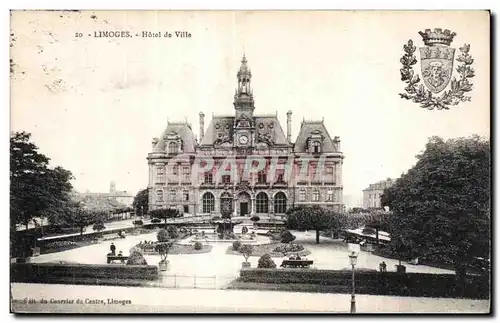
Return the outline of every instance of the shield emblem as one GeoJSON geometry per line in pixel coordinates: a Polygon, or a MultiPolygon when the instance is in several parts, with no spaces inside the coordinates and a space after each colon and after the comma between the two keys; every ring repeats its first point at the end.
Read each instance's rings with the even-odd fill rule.
{"type": "Polygon", "coordinates": [[[445,89],[449,83],[451,79],[455,49],[448,47],[438,47],[440,46],[433,47],[427,46],[429,47],[421,47],[420,50],[421,70],[424,82],[428,89],[432,92],[437,94],[445,89]]]}

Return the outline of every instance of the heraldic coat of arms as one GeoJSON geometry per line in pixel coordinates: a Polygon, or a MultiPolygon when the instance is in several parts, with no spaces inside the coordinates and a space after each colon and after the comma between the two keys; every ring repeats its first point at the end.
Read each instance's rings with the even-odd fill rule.
{"type": "Polygon", "coordinates": [[[423,83],[422,85],[420,75],[414,72],[413,65],[417,64],[417,60],[414,54],[416,49],[411,38],[403,48],[405,53],[400,60],[403,66],[400,71],[401,73],[401,80],[408,84],[405,88],[406,93],[400,93],[401,97],[419,104],[422,108],[443,110],[455,106],[462,102],[470,101],[470,96],[464,95],[472,90],[472,84],[470,80],[474,75],[474,71],[471,66],[474,60],[469,53],[470,45],[466,44],[459,48],[460,52],[455,59],[455,48],[449,47],[457,34],[446,29],[435,28],[434,31],[427,29],[423,32],[418,32],[422,37],[425,47],[420,47],[419,51],[421,72],[423,83]],[[459,78],[453,77],[454,59],[459,64],[456,68],[459,78]],[[447,91],[448,85],[451,85],[447,91]]]}

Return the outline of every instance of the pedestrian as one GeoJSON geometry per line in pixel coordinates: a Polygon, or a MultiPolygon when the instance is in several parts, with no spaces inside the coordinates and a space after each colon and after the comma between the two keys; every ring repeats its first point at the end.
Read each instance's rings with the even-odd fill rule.
{"type": "Polygon", "coordinates": [[[112,255],[115,255],[116,249],[116,245],[115,247],[114,243],[111,243],[110,250],[112,255]]]}

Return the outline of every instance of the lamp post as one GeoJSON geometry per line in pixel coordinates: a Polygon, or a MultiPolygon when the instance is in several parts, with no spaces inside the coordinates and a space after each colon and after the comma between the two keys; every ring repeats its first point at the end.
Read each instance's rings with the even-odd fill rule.
{"type": "Polygon", "coordinates": [[[351,303],[350,312],[352,313],[356,313],[356,309],[355,290],[355,267],[357,260],[358,254],[354,251],[352,251],[349,255],[350,260],[352,268],[352,286],[351,303]]]}

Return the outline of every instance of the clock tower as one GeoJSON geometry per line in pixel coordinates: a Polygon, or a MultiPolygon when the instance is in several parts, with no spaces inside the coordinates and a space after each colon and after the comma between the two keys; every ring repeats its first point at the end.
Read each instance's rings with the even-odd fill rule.
{"type": "Polygon", "coordinates": [[[242,59],[240,68],[237,74],[238,84],[234,98],[235,117],[234,124],[234,139],[233,141],[236,147],[251,147],[253,140],[254,125],[253,116],[254,106],[253,91],[251,87],[251,80],[252,74],[247,64],[247,60],[244,54],[242,59]]]}

